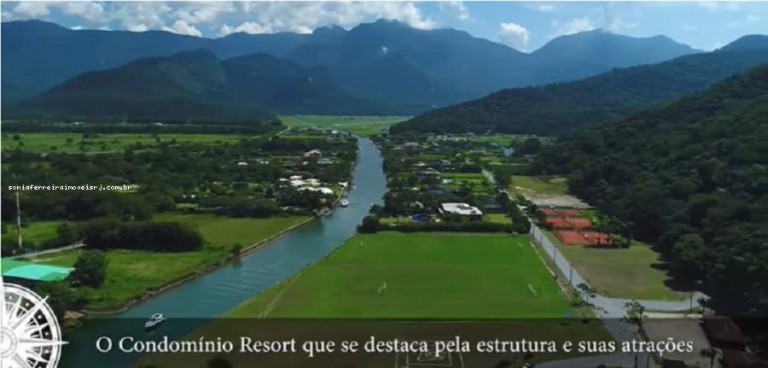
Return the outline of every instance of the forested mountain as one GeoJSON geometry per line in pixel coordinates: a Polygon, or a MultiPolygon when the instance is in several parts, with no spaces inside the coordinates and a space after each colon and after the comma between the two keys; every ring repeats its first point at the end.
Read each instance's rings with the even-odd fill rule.
{"type": "Polygon", "coordinates": [[[3,102],[10,103],[35,96],[84,72],[115,68],[141,58],[167,56],[181,52],[205,48],[222,60],[238,56],[262,53],[291,60],[307,68],[323,67],[338,86],[348,94],[374,102],[371,113],[377,113],[378,105],[402,114],[418,113],[477,97],[503,88],[540,84],[547,82],[568,80],[606,71],[618,66],[645,64],[693,52],[690,48],[660,38],[642,39],[620,36],[602,32],[582,37],[577,35],[555,39],[538,54],[526,54],[504,45],[472,36],[465,32],[449,29],[420,30],[395,21],[380,21],[365,23],[348,30],[338,27],[323,27],[310,34],[279,33],[275,34],[234,34],[214,39],[185,36],[162,31],[135,32],[67,29],[55,24],[38,21],[7,22],[2,24],[3,102]],[[565,52],[579,56],[563,60],[565,52]],[[626,55],[616,59],[606,55],[626,55]]]}
{"type": "Polygon", "coordinates": [[[532,53],[536,68],[545,71],[536,79],[540,84],[579,79],[600,73],[615,68],[620,68],[643,64],[653,64],[673,59],[680,56],[700,52],[686,45],[678,43],[665,36],[659,36],[644,38],[633,38],[612,33],[601,29],[559,37],[532,53]],[[567,67],[571,64],[580,66],[576,68],[567,67]]]}
{"type": "Polygon", "coordinates": [[[324,67],[305,68],[287,60],[264,54],[241,56],[226,60],[221,63],[228,85],[228,89],[233,101],[238,105],[258,107],[266,111],[273,111],[281,113],[326,114],[342,114],[387,113],[382,107],[368,101],[351,96],[339,87],[324,67]]]}
{"type": "Polygon", "coordinates": [[[32,20],[2,23],[3,101],[17,101],[34,96],[56,85],[87,71],[114,68],[135,60],[149,57],[168,56],[176,53],[204,48],[212,51],[221,58],[253,53],[283,54],[303,40],[307,35],[288,33],[264,35],[233,34],[222,38],[215,39],[187,36],[161,31],[133,32],[125,31],[71,30],[52,23],[32,20]]]}
{"type": "Polygon", "coordinates": [[[290,61],[263,54],[240,56],[220,62],[212,52],[203,49],[179,53],[168,57],[157,57],[138,60],[114,69],[87,72],[51,89],[40,96],[11,107],[6,113],[7,118],[71,118],[120,120],[124,119],[185,121],[190,120],[223,121],[257,119],[267,113],[297,113],[358,114],[364,112],[387,113],[382,108],[370,102],[350,96],[340,90],[324,68],[304,68],[290,61]]]}
{"type": "Polygon", "coordinates": [[[347,32],[336,28],[321,28],[316,32],[319,36],[310,38],[290,52],[287,57],[301,64],[314,66],[321,65],[329,67],[342,85],[364,96],[374,95],[377,90],[414,94],[413,87],[420,91],[418,98],[429,102],[427,106],[458,101],[512,85],[523,85],[535,83],[530,73],[525,73],[528,55],[507,46],[471,36],[466,32],[450,29],[418,30],[396,21],[380,20],[374,23],[362,24],[347,32]],[[360,83],[358,76],[368,74],[367,83],[360,83]],[[346,74],[352,68],[354,75],[346,74]]]}
{"type": "Polygon", "coordinates": [[[718,51],[685,56],[662,63],[615,70],[579,81],[535,87],[508,89],[491,94],[483,98],[430,112],[393,127],[392,132],[418,131],[425,132],[478,132],[493,131],[509,133],[526,133],[555,135],[571,129],[619,119],[660,102],[703,89],[734,74],[746,71],[768,61],[768,42],[761,42],[765,37],[746,37],[718,51]]]}
{"type": "Polygon", "coordinates": [[[670,269],[684,279],[702,280],[704,289],[712,298],[712,306],[729,315],[767,316],[768,310],[768,176],[768,64],[747,74],[730,78],[707,91],[685,97],[667,106],[645,111],[622,121],[582,130],[564,137],[542,154],[531,169],[538,174],[567,174],[569,179],[569,190],[607,213],[618,217],[629,225],[635,237],[654,244],[671,264],[670,269]]]}
{"type": "Polygon", "coordinates": [[[230,99],[225,74],[214,54],[204,49],[176,54],[172,56],[142,59],[119,68],[85,73],[56,87],[33,99],[11,108],[8,113],[9,117],[54,117],[128,119],[171,119],[194,120],[198,118],[219,120],[230,118],[262,115],[254,110],[236,109],[230,99]]]}

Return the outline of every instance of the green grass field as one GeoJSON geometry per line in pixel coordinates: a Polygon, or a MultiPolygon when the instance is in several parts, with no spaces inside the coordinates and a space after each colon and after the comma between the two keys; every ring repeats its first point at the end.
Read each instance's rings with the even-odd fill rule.
{"type": "Polygon", "coordinates": [[[357,235],[331,256],[310,267],[298,275],[234,309],[229,315],[233,317],[308,318],[413,318],[458,319],[559,317],[572,309],[557,285],[529,245],[528,237],[512,237],[508,235],[488,234],[401,233],[386,232],[369,235],[357,235]]]}
{"type": "Polygon", "coordinates": [[[213,246],[222,246],[228,248],[235,244],[247,246],[272,236],[287,228],[305,221],[306,217],[297,216],[287,217],[274,217],[261,219],[247,218],[232,218],[207,214],[162,213],[154,216],[153,221],[177,222],[190,224],[198,229],[208,243],[213,246]]]}
{"type": "Polygon", "coordinates": [[[377,135],[390,126],[408,119],[408,116],[335,116],[313,115],[299,115],[295,116],[281,116],[280,119],[286,126],[302,128],[312,127],[334,129],[346,131],[365,136],[372,136],[377,135]]]}
{"type": "Polygon", "coordinates": [[[548,233],[549,238],[556,244],[562,253],[573,265],[580,274],[602,295],[619,298],[654,300],[680,300],[685,298],[688,294],[674,291],[664,283],[668,278],[665,272],[653,266],[662,263],[659,255],[646,244],[635,241],[629,248],[608,248],[577,246],[565,246],[560,244],[552,234],[548,233]]]}
{"type": "MultiPolygon", "coordinates": [[[[201,214],[176,214],[172,213],[154,216],[156,221],[176,221],[196,225],[208,244],[201,250],[192,252],[174,253],[165,253],[125,250],[108,251],[108,263],[106,284],[97,289],[84,288],[88,299],[88,309],[112,309],[120,306],[148,290],[152,290],[179,278],[197,271],[201,267],[217,262],[229,255],[229,251],[233,245],[238,243],[247,246],[263,240],[305,220],[305,217],[279,217],[263,219],[237,219],[201,214]]],[[[80,251],[72,251],[49,256],[44,256],[35,260],[37,262],[67,266],[73,266],[80,251]]]]}
{"type": "Polygon", "coordinates": [[[523,176],[511,176],[511,186],[513,190],[516,187],[521,187],[525,189],[533,190],[539,194],[566,194],[567,190],[567,183],[565,178],[557,177],[545,177],[523,176]]]}
{"type": "Polygon", "coordinates": [[[212,134],[159,134],[155,137],[151,134],[125,134],[121,133],[109,134],[100,134],[93,138],[83,139],[83,135],[79,133],[21,133],[17,134],[3,134],[2,150],[21,149],[33,152],[63,152],[67,153],[82,152],[113,152],[122,151],[127,147],[139,143],[145,145],[155,145],[162,142],[171,143],[174,139],[176,143],[191,143],[212,145],[228,142],[232,143],[237,142],[246,137],[242,135],[212,134]],[[85,142],[85,151],[81,151],[81,142],[85,142]],[[18,136],[18,140],[13,137],[18,136]]]}
{"type": "MultiPolygon", "coordinates": [[[[421,318],[432,320],[453,319],[470,320],[474,322],[438,323],[448,337],[459,335],[468,340],[487,340],[500,337],[511,340],[611,340],[610,336],[599,321],[563,321],[562,313],[571,309],[555,282],[529,244],[528,238],[493,234],[398,233],[385,232],[369,235],[356,235],[331,255],[253,299],[246,302],[185,338],[191,342],[202,336],[220,336],[226,340],[236,340],[244,336],[260,341],[277,341],[294,338],[300,342],[310,340],[355,340],[363,342],[373,335],[380,340],[425,335],[425,327],[434,330],[437,324],[424,324],[421,318]],[[479,328],[475,321],[493,318],[479,328]],[[299,320],[281,319],[288,317],[304,318],[299,320]],[[259,323],[254,318],[268,318],[259,323]],[[377,318],[399,320],[391,322],[377,318]]],[[[394,366],[396,356],[402,362],[406,354],[368,354],[362,358],[353,354],[315,356],[310,362],[303,354],[229,354],[225,357],[234,366],[255,366],[284,367],[311,366],[320,368],[341,367],[394,366]]],[[[449,366],[512,367],[502,362],[540,362],[578,356],[559,353],[524,356],[520,354],[469,354],[461,359],[468,365],[449,366]]],[[[154,354],[142,359],[139,366],[193,366],[212,358],[213,354],[154,354]]]]}
{"type": "MultiPolygon", "coordinates": [[[[197,252],[173,253],[162,253],[126,250],[111,251],[107,253],[108,266],[105,284],[98,289],[84,288],[88,301],[87,308],[104,310],[116,308],[150,290],[154,289],[183,276],[195,272],[198,268],[220,259],[227,253],[223,250],[207,248],[197,252]]],[[[38,262],[71,267],[75,262],[79,254],[79,250],[40,258],[34,261],[38,262]]]]}
{"type": "Polygon", "coordinates": [[[511,224],[511,219],[505,214],[497,213],[494,213],[490,214],[486,214],[483,216],[483,220],[487,222],[503,224],[511,224]]]}
{"type": "MultiPolygon", "coordinates": [[[[29,246],[30,244],[36,247],[40,246],[43,242],[57,237],[57,227],[66,221],[30,221],[27,225],[22,227],[22,236],[25,245],[29,246]]],[[[16,236],[16,228],[15,224],[5,224],[7,232],[5,236],[16,236]]]]}

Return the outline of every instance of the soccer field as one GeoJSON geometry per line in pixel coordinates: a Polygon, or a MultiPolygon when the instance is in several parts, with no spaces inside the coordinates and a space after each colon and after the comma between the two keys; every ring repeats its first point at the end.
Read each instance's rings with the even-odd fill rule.
{"type": "Polygon", "coordinates": [[[572,309],[561,291],[531,247],[527,236],[514,237],[502,234],[384,233],[355,236],[332,255],[255,298],[235,308],[228,316],[235,317],[298,318],[410,318],[443,319],[550,318],[559,318],[572,309]]]}

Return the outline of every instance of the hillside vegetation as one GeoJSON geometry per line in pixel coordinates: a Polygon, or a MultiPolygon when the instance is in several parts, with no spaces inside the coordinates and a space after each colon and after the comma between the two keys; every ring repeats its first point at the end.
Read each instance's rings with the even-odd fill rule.
{"type": "Polygon", "coordinates": [[[619,120],[648,107],[693,92],[701,90],[732,75],[746,71],[768,61],[768,37],[756,36],[734,42],[733,47],[714,52],[684,56],[664,63],[620,69],[579,81],[526,88],[505,89],[480,99],[436,110],[416,117],[393,128],[394,132],[426,132],[453,133],[494,131],[503,133],[557,135],[564,131],[605,122],[619,120]]]}
{"type": "Polygon", "coordinates": [[[629,224],[635,237],[654,244],[670,263],[670,270],[683,281],[701,281],[705,291],[712,297],[712,306],[731,315],[758,315],[768,310],[768,172],[768,66],[763,66],[749,73],[730,78],[707,91],[684,98],[665,107],[649,110],[622,121],[584,130],[561,139],[559,143],[544,152],[531,169],[538,174],[567,174],[570,191],[629,224]]]}

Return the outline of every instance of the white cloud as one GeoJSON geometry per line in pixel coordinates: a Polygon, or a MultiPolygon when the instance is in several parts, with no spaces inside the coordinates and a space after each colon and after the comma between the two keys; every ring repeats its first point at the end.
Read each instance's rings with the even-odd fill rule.
{"type": "Polygon", "coordinates": [[[148,30],[149,28],[146,24],[140,23],[132,23],[126,27],[127,30],[133,32],[144,32],[148,30]]]}
{"type": "Polygon", "coordinates": [[[538,3],[534,4],[529,4],[526,6],[530,9],[535,10],[542,12],[551,12],[557,10],[557,6],[553,5],[554,4],[542,3],[538,3]]]}
{"type": "Polygon", "coordinates": [[[173,10],[169,5],[161,2],[116,2],[112,4],[110,19],[118,21],[125,29],[137,32],[145,31],[149,29],[160,29],[167,24],[175,21],[169,17],[173,10]]]}
{"type": "Polygon", "coordinates": [[[253,22],[246,22],[234,28],[226,24],[221,27],[219,32],[219,36],[225,36],[234,33],[262,34],[267,33],[272,33],[272,31],[269,27],[265,27],[260,24],[253,22]]]}
{"type": "Polygon", "coordinates": [[[97,2],[87,1],[69,1],[65,2],[56,3],[56,5],[63,13],[70,15],[76,15],[86,20],[93,22],[102,22],[107,19],[107,15],[102,4],[97,2]]]}
{"type": "Polygon", "coordinates": [[[755,23],[760,21],[762,19],[758,16],[753,14],[748,14],[742,19],[731,21],[725,24],[725,27],[728,28],[734,29],[736,28],[749,27],[751,23],[755,23]]]}
{"type": "MultiPolygon", "coordinates": [[[[221,34],[236,32],[270,33],[284,31],[307,33],[318,27],[330,24],[336,24],[348,29],[361,23],[381,19],[397,20],[416,28],[429,29],[437,27],[437,23],[412,2],[403,1],[371,2],[355,1],[321,2],[265,1],[241,2],[233,1],[183,2],[139,1],[135,2],[65,1],[57,2],[25,1],[17,3],[4,3],[2,8],[4,20],[31,18],[38,18],[56,21],[52,15],[52,8],[73,17],[76,24],[81,24],[86,28],[96,28],[110,26],[138,32],[151,29],[169,29],[187,34],[197,34],[198,29],[220,29],[221,34]]],[[[466,20],[471,18],[465,5],[458,1],[440,5],[451,11],[459,19],[466,20]]]]}
{"type": "Polygon", "coordinates": [[[528,46],[530,37],[529,31],[521,25],[514,23],[501,23],[497,35],[500,41],[503,43],[519,50],[526,50],[528,46]]]}
{"type": "MultiPolygon", "coordinates": [[[[380,18],[400,21],[416,28],[427,29],[435,28],[437,24],[432,19],[425,16],[418,7],[409,2],[244,2],[239,4],[240,9],[248,14],[248,22],[257,24],[266,32],[293,31],[298,30],[302,32],[330,24],[334,24],[346,28],[353,27],[362,22],[369,21],[380,18]]],[[[229,30],[235,29],[229,26],[229,30]]]]}
{"type": "Polygon", "coordinates": [[[184,35],[200,37],[203,35],[195,26],[189,24],[183,20],[176,20],[171,27],[163,26],[162,29],[166,31],[184,35]]]}
{"type": "Polygon", "coordinates": [[[588,17],[583,17],[579,18],[574,18],[562,24],[554,23],[553,25],[557,27],[555,33],[552,37],[575,34],[577,33],[595,30],[596,28],[592,22],[588,17]]]}
{"type": "Polygon", "coordinates": [[[306,26],[295,26],[291,28],[291,30],[292,32],[302,34],[309,34],[313,32],[314,31],[310,28],[306,26]]]}
{"type": "Polygon", "coordinates": [[[471,20],[471,16],[469,10],[462,1],[446,1],[444,2],[440,2],[440,9],[461,21],[466,21],[471,20]]]}
{"type": "Polygon", "coordinates": [[[627,22],[620,16],[617,7],[617,3],[611,2],[607,2],[604,6],[604,20],[603,29],[612,32],[618,32],[635,28],[639,25],[637,23],[633,23],[627,22]]]}
{"type": "Polygon", "coordinates": [[[201,2],[185,3],[179,8],[174,11],[173,16],[189,24],[205,23],[209,23],[217,20],[220,15],[237,11],[233,2],[215,1],[213,2],[201,2]]]}
{"type": "Polygon", "coordinates": [[[20,2],[13,8],[12,13],[19,16],[24,17],[40,17],[48,15],[50,13],[49,8],[49,3],[45,2],[39,2],[23,1],[25,2],[20,2]]]}
{"type": "Polygon", "coordinates": [[[729,11],[737,11],[741,9],[740,4],[734,1],[701,1],[697,3],[701,7],[713,12],[724,11],[722,10],[729,11]]]}

